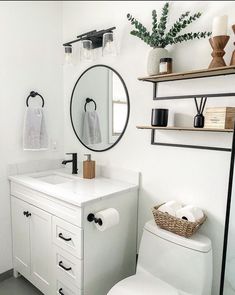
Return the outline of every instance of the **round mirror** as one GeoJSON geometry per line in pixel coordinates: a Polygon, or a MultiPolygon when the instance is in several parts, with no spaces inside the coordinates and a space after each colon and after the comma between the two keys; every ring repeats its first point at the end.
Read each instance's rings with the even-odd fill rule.
{"type": "Polygon", "coordinates": [[[77,81],[73,89],[70,105],[70,113],[72,126],[75,133],[80,142],[90,150],[99,152],[107,150],[116,145],[123,135],[127,126],[130,108],[128,92],[125,84],[121,76],[113,69],[104,65],[95,65],[84,71],[77,81]]]}

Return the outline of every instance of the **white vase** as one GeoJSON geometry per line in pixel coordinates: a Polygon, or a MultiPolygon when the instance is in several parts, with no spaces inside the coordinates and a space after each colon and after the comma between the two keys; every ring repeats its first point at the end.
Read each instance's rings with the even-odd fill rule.
{"type": "Polygon", "coordinates": [[[159,66],[160,60],[161,58],[165,58],[169,57],[169,53],[167,49],[158,47],[154,48],[149,52],[147,64],[147,71],[148,75],[157,75],[159,72],[159,66]]]}

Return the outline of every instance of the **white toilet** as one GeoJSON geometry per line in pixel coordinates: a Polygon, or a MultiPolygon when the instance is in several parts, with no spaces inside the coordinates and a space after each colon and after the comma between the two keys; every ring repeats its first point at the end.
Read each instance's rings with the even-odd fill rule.
{"type": "Polygon", "coordinates": [[[156,225],[154,221],[148,221],[145,225],[141,242],[136,275],[127,278],[119,282],[109,291],[108,295],[185,295],[211,295],[212,273],[212,252],[211,241],[206,237],[197,233],[189,239],[177,235],[161,229],[156,225]]]}

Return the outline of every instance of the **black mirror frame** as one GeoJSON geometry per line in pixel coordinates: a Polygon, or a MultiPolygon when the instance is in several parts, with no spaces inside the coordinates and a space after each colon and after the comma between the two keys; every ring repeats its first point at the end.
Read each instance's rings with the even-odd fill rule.
{"type": "Polygon", "coordinates": [[[88,149],[94,152],[103,152],[108,150],[112,148],[120,141],[123,136],[125,132],[129,121],[130,113],[130,103],[129,94],[125,83],[121,75],[115,70],[111,67],[103,64],[96,64],[98,65],[94,65],[88,68],[80,75],[73,88],[70,101],[70,118],[73,130],[76,136],[82,145],[88,149]],[[93,149],[84,144],[80,138],[79,137],[76,131],[73,123],[72,114],[72,110],[73,96],[77,85],[79,81],[83,76],[84,74],[93,68],[95,68],[96,67],[104,67],[109,69],[113,71],[120,79],[122,83],[125,90],[127,101],[127,108],[128,106],[127,112],[127,116],[126,120],[125,125],[122,132],[116,141],[111,145],[108,148],[100,150],[93,149]]]}

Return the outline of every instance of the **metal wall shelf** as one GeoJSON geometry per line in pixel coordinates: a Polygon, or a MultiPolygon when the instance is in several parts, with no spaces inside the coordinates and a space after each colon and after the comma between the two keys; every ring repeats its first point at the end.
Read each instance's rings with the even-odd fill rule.
{"type": "MultiPolygon", "coordinates": [[[[197,130],[192,128],[166,127],[161,128],[157,127],[147,126],[137,126],[138,129],[151,129],[151,145],[167,146],[183,148],[190,148],[216,151],[231,152],[230,165],[228,185],[225,224],[224,238],[222,260],[222,265],[220,287],[220,295],[224,295],[225,268],[226,266],[227,246],[229,229],[230,213],[233,185],[234,168],[235,160],[235,124],[233,130],[201,130],[203,129],[197,130]],[[227,132],[232,133],[232,143],[231,148],[226,148],[207,146],[178,144],[155,142],[155,130],[165,130],[188,131],[218,132],[227,132]]],[[[174,81],[193,79],[213,77],[224,76],[235,74],[235,66],[227,66],[225,67],[199,70],[181,73],[176,73],[165,75],[159,75],[147,77],[139,78],[140,81],[152,82],[154,87],[153,88],[153,99],[156,100],[183,99],[202,97],[235,97],[235,93],[225,93],[203,94],[195,94],[179,96],[175,96],[157,97],[157,85],[158,83],[174,81]]]]}

